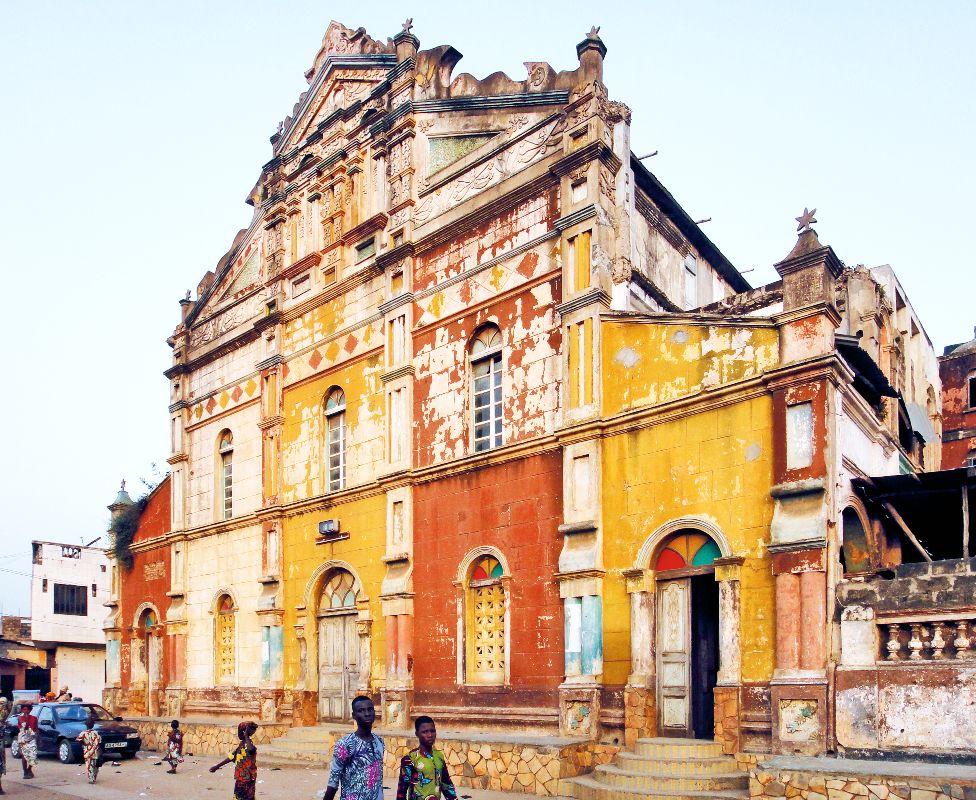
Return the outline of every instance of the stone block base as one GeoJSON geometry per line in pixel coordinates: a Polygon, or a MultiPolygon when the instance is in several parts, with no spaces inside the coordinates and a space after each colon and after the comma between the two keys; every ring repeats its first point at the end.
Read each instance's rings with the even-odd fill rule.
{"type": "Polygon", "coordinates": [[[413,731],[411,712],[413,705],[413,691],[409,689],[382,689],[380,693],[383,725],[385,729],[413,731]]]}
{"type": "Polygon", "coordinates": [[[654,688],[627,686],[624,691],[624,708],[625,744],[628,749],[633,749],[638,738],[653,737],[657,735],[656,712],[656,697],[654,688]]]}
{"type": "Polygon", "coordinates": [[[560,734],[564,736],[592,739],[600,738],[600,723],[601,695],[600,686],[563,684],[559,689],[560,715],[560,734]]]}
{"type": "Polygon", "coordinates": [[[781,683],[770,685],[772,721],[772,751],[781,754],[816,755],[826,751],[827,707],[827,688],[825,683],[804,683],[792,684],[781,683]]]}
{"type": "Polygon", "coordinates": [[[741,742],[739,722],[739,687],[733,686],[715,687],[714,696],[715,741],[722,743],[723,754],[732,755],[741,750],[741,742]]]}

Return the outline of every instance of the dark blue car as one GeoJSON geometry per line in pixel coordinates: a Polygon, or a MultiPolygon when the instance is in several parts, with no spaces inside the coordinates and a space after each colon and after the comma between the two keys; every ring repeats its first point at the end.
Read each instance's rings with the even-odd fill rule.
{"type": "MultiPolygon", "coordinates": [[[[76,737],[85,729],[85,722],[89,715],[95,718],[95,730],[102,736],[102,756],[105,760],[117,757],[132,757],[141,747],[141,738],[137,729],[122,722],[120,718],[114,718],[100,705],[87,703],[68,702],[64,703],[39,703],[32,710],[38,721],[37,740],[39,754],[56,754],[62,763],[71,763],[80,759],[82,748],[76,737]]],[[[11,739],[11,756],[16,759],[20,757],[16,734],[18,717],[8,717],[8,731],[4,737],[11,739]]]]}

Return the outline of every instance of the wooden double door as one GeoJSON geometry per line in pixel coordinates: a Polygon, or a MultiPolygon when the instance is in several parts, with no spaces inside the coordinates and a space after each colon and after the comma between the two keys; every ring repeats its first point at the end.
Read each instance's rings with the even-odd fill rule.
{"type": "Polygon", "coordinates": [[[359,676],[360,642],[357,627],[357,615],[353,613],[343,614],[331,614],[320,617],[318,625],[319,707],[319,717],[323,720],[347,720],[351,718],[351,702],[356,693],[359,676]]]}
{"type": "Polygon", "coordinates": [[[714,735],[714,688],[716,684],[719,661],[718,636],[718,588],[713,572],[657,581],[656,666],[657,684],[658,728],[660,736],[687,737],[711,739],[714,735]]]}

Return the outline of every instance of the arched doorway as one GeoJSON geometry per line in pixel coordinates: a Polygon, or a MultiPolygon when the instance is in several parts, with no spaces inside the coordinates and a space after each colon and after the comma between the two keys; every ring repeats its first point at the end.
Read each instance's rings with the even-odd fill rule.
{"type": "Polygon", "coordinates": [[[139,660],[142,674],[145,680],[146,692],[146,713],[149,717],[159,714],[157,693],[161,686],[162,663],[160,642],[158,631],[159,618],[154,608],[146,607],[139,613],[137,624],[137,636],[140,641],[139,660]]]}
{"type": "Polygon", "coordinates": [[[351,714],[350,703],[356,693],[360,669],[360,638],[357,628],[357,609],[358,593],[357,584],[352,574],[345,569],[335,569],[327,577],[323,585],[317,607],[318,629],[318,665],[319,717],[323,720],[348,720],[351,714]]]}
{"type": "Polygon", "coordinates": [[[715,578],[714,560],[721,557],[721,549],[709,536],[696,529],[681,529],[667,536],[660,544],[651,563],[655,574],[657,605],[656,656],[658,727],[661,736],[712,738],[714,734],[714,694],[719,668],[719,590],[715,578]]]}

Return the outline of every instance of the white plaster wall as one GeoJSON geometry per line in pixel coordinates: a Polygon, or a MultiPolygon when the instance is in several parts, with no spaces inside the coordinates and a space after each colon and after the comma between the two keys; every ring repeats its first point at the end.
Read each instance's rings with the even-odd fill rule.
{"type": "MultiPolygon", "coordinates": [[[[199,367],[189,375],[188,400],[198,399],[223,388],[232,388],[248,375],[256,375],[255,366],[263,357],[262,340],[255,340],[240,348],[235,349],[199,367]]],[[[246,327],[250,327],[249,321],[246,327]]]]}
{"type": "Polygon", "coordinates": [[[259,583],[262,559],[261,527],[247,527],[188,541],[186,610],[188,623],[186,649],[188,688],[205,688],[214,686],[214,605],[219,593],[230,592],[239,609],[235,617],[236,630],[237,686],[258,686],[260,679],[261,655],[261,625],[255,612],[261,587],[259,583]]]}
{"type": "Polygon", "coordinates": [[[216,481],[214,473],[218,436],[223,429],[231,430],[233,438],[233,513],[235,517],[253,512],[260,507],[262,500],[261,477],[261,433],[257,425],[260,418],[259,403],[253,403],[234,413],[220,418],[187,432],[189,463],[189,485],[186,503],[189,529],[215,522],[214,500],[216,481]]]}
{"type": "MultiPolygon", "coordinates": [[[[90,702],[100,703],[105,683],[105,647],[87,648],[78,648],[61,646],[56,649],[57,679],[57,689],[66,685],[74,697],[90,702]]],[[[51,690],[56,690],[53,684],[51,690]]]]}
{"type": "Polygon", "coordinates": [[[39,543],[41,550],[41,563],[32,565],[33,577],[31,584],[32,637],[37,642],[52,642],[104,644],[104,633],[101,627],[106,613],[103,605],[109,598],[111,576],[105,551],[97,548],[82,548],[78,559],[62,556],[62,543],[39,543]],[[54,614],[54,583],[85,586],[87,597],[87,616],[79,616],[54,614]],[[43,592],[44,578],[48,581],[47,591],[43,592]],[[91,589],[92,583],[97,587],[94,598],[91,589]]]}

